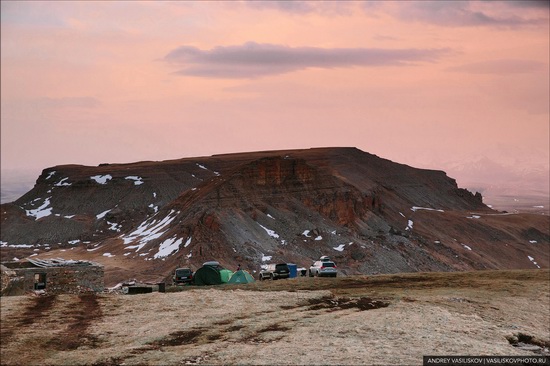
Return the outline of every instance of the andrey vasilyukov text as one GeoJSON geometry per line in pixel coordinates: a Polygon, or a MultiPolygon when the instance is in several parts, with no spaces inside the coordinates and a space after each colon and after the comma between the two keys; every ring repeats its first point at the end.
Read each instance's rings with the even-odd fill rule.
{"type": "Polygon", "coordinates": [[[423,356],[423,366],[433,365],[440,366],[459,366],[482,365],[510,365],[533,366],[550,366],[550,357],[535,355],[533,356],[423,356]]]}

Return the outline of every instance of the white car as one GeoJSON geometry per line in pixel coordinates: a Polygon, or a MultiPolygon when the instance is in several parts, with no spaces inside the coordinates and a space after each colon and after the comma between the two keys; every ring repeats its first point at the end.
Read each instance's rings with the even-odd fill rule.
{"type": "Polygon", "coordinates": [[[322,261],[317,261],[313,263],[309,270],[309,276],[312,277],[316,276],[321,277],[325,276],[328,277],[337,277],[337,271],[335,263],[331,261],[324,260],[322,261]]]}

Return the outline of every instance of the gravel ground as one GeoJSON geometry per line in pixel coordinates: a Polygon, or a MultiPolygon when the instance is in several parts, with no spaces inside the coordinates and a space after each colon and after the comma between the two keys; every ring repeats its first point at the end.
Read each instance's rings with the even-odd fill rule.
{"type": "Polygon", "coordinates": [[[421,365],[423,355],[534,355],[549,352],[543,348],[550,346],[550,283],[548,270],[535,271],[497,271],[458,273],[394,275],[329,279],[308,278],[258,283],[233,287],[187,288],[178,292],[125,295],[115,294],[1,297],[1,365],[144,365],[219,364],[308,364],[421,365]],[[519,336],[521,340],[531,338],[524,348],[513,346],[509,340],[519,336]]]}

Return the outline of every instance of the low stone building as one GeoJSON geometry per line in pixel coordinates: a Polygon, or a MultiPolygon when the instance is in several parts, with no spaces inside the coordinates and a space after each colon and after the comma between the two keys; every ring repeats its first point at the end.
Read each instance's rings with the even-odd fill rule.
{"type": "Polygon", "coordinates": [[[0,295],[4,296],[11,295],[21,295],[35,291],[44,291],[49,294],[99,292],[104,291],[104,269],[102,265],[94,262],[79,260],[49,259],[51,260],[26,259],[28,260],[13,262],[5,262],[0,264],[1,276],[1,286],[0,295]]]}

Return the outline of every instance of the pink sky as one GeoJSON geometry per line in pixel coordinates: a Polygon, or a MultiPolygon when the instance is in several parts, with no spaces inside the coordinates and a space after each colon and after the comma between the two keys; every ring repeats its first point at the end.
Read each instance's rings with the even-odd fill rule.
{"type": "Polygon", "coordinates": [[[1,1],[1,170],[22,169],[37,170],[56,165],[161,160],[232,152],[328,146],[353,146],[389,159],[414,166],[444,169],[452,163],[471,161],[483,156],[510,164],[509,157],[501,151],[519,151],[531,165],[548,170],[549,132],[549,1],[490,1],[272,2],[110,2],[1,1]]]}

